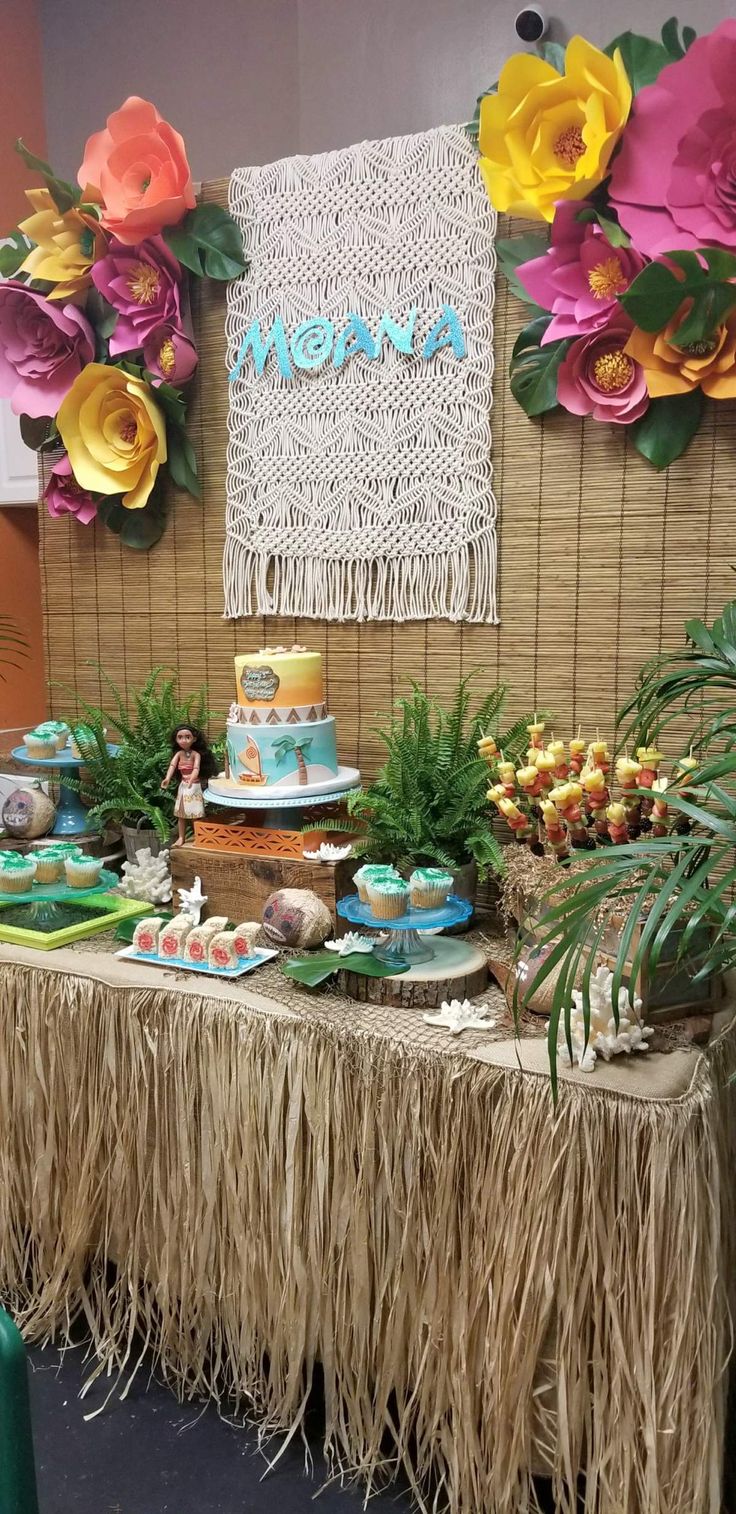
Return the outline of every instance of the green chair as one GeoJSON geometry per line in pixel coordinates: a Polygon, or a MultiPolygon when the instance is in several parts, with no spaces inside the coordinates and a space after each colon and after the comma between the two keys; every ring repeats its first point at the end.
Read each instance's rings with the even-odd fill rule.
{"type": "Polygon", "coordinates": [[[0,1514],[38,1514],[38,1508],[25,1346],[21,1334],[8,1314],[0,1307],[0,1514]]]}

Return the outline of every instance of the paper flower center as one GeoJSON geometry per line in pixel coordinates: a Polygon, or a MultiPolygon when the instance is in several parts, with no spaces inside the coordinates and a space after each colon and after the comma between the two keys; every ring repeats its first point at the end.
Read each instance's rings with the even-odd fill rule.
{"type": "Polygon", "coordinates": [[[138,262],[132,268],[127,281],[132,298],[137,304],[145,305],[153,303],[158,296],[160,288],[160,278],[158,272],[150,265],[138,262]]]}
{"type": "Polygon", "coordinates": [[[610,300],[627,287],[627,282],[619,259],[614,255],[595,265],[588,273],[588,284],[594,298],[598,300],[610,300]]]}
{"type": "Polygon", "coordinates": [[[554,152],[558,160],[568,167],[573,168],[579,159],[585,152],[585,145],[580,127],[576,125],[571,125],[564,129],[558,136],[554,144],[554,152]]]}
{"type": "Polygon", "coordinates": [[[683,355],[694,357],[703,357],[708,356],[715,352],[718,346],[718,341],[714,338],[706,339],[683,345],[674,344],[683,355]]]}
{"type": "Polygon", "coordinates": [[[131,444],[135,442],[137,435],[137,425],[135,419],[131,416],[129,416],[122,421],[120,428],[120,437],[123,442],[127,444],[131,444]]]}
{"type": "Polygon", "coordinates": [[[631,379],[634,369],[633,361],[621,350],[614,350],[597,356],[593,366],[593,375],[596,383],[601,390],[608,393],[613,393],[622,390],[631,379]]]}
{"type": "Polygon", "coordinates": [[[162,342],[159,352],[158,357],[159,366],[166,379],[173,373],[175,366],[175,351],[173,342],[169,337],[162,342]]]}

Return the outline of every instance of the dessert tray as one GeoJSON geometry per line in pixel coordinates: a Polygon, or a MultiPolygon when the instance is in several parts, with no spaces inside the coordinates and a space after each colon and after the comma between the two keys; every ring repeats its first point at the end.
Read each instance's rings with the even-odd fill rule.
{"type": "Polygon", "coordinates": [[[233,979],[241,977],[278,955],[277,949],[256,947],[250,956],[240,958],[236,966],[219,968],[211,966],[207,963],[194,963],[183,958],[139,953],[132,945],[117,952],[116,957],[146,965],[195,973],[201,973],[225,979],[233,979]]]}

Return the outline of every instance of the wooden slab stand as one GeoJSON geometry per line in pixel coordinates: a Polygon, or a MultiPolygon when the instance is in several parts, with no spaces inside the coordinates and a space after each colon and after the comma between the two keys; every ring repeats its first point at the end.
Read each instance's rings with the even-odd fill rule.
{"type": "Polygon", "coordinates": [[[485,956],[476,946],[461,940],[444,936],[435,938],[438,957],[433,961],[419,964],[407,973],[395,977],[375,978],[347,971],[338,972],[338,985],[341,992],[359,1001],[408,1008],[436,1008],[445,1001],[470,999],[486,991],[489,976],[485,956]]]}
{"type": "MultiPolygon", "coordinates": [[[[326,905],[335,919],[336,900],[353,891],[352,876],[358,865],[354,859],[335,864],[283,859],[250,857],[235,853],[217,853],[186,844],[171,851],[171,869],[174,889],[191,887],[196,876],[200,876],[203,891],[208,897],[207,913],[227,915],[233,921],[261,919],[265,903],[270,894],[281,888],[299,888],[313,890],[326,905]]],[[[345,921],[337,920],[339,934],[344,933],[345,921]]]]}

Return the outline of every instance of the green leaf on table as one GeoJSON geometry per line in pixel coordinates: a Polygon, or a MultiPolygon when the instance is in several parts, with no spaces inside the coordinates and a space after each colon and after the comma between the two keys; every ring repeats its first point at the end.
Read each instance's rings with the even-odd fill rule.
{"type": "Polygon", "coordinates": [[[516,297],[543,313],[518,278],[517,270],[520,265],[545,254],[548,248],[548,238],[543,235],[528,234],[518,237],[499,239],[496,244],[498,263],[516,297]]]}
{"type": "Polygon", "coordinates": [[[0,246],[0,277],[4,279],[13,277],[18,271],[28,255],[33,244],[17,229],[7,235],[4,240],[6,245],[0,246]]]}
{"type": "Polygon", "coordinates": [[[183,428],[171,423],[167,427],[168,467],[173,481],[196,499],[201,499],[202,490],[198,472],[196,455],[186,432],[183,428]]]}
{"type": "Polygon", "coordinates": [[[685,450],[698,428],[702,412],[703,398],[701,389],[694,389],[690,393],[653,399],[643,417],[631,426],[629,433],[636,448],[655,468],[662,469],[678,458],[685,450]]]}
{"type": "Polygon", "coordinates": [[[409,967],[408,961],[397,964],[386,964],[367,953],[352,953],[341,957],[337,952],[325,951],[311,954],[303,958],[293,958],[281,964],[281,971],[287,976],[309,987],[316,987],[339,970],[353,972],[369,977],[379,978],[403,974],[409,967]]]}
{"type": "Polygon", "coordinates": [[[629,30],[619,35],[604,50],[607,56],[612,57],[617,49],[620,51],[623,63],[634,93],[655,81],[664,66],[673,61],[667,49],[662,43],[634,33],[629,30]]]}
{"type": "Polygon", "coordinates": [[[242,274],[248,266],[244,258],[241,233],[232,216],[222,207],[212,204],[198,205],[178,226],[165,228],[163,234],[165,241],[179,261],[197,275],[222,280],[230,280],[242,274]]]}
{"type": "Polygon", "coordinates": [[[22,158],[27,167],[33,171],[41,174],[55,204],[61,214],[79,204],[81,196],[81,190],[70,182],[57,178],[50,165],[27,149],[21,138],[18,138],[15,145],[16,150],[22,158]]]}
{"type": "Polygon", "coordinates": [[[551,320],[551,315],[536,318],[525,327],[515,342],[509,367],[511,392],[529,417],[534,417],[557,407],[557,378],[559,367],[570,344],[569,340],[557,341],[543,347],[539,344],[551,320]]]}
{"type": "Polygon", "coordinates": [[[690,301],[690,306],[672,341],[677,347],[710,340],[730,309],[736,306],[736,284],[730,281],[736,276],[736,258],[725,250],[708,248],[703,250],[702,259],[693,252],[674,251],[665,255],[667,262],[651,263],[639,273],[628,289],[619,296],[620,302],[628,315],[642,331],[658,332],[672,320],[685,300],[690,301]]]}

